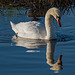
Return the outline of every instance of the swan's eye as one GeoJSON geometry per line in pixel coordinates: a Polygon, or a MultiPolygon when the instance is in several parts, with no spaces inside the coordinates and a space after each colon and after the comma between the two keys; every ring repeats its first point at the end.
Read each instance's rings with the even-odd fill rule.
{"type": "Polygon", "coordinates": [[[59,16],[55,17],[61,19],[61,17],[59,16]]]}

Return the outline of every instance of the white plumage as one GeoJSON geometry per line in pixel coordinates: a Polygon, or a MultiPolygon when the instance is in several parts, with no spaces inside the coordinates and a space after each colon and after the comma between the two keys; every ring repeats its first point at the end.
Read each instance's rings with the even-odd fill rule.
{"type": "Polygon", "coordinates": [[[10,21],[13,31],[17,34],[17,36],[25,38],[36,39],[47,39],[45,40],[55,39],[56,38],[55,33],[55,32],[52,25],[51,26],[52,15],[56,20],[57,15],[59,18],[60,14],[60,13],[58,9],[56,8],[52,8],[48,10],[45,16],[45,27],[46,28],[42,27],[41,23],[34,21],[25,22],[21,22],[17,24],[15,24],[10,21]]]}
{"type": "Polygon", "coordinates": [[[10,21],[12,28],[17,35],[24,38],[38,39],[41,38],[39,39],[43,39],[44,36],[45,38],[46,33],[45,28],[44,30],[44,26],[43,28],[40,23],[35,21],[23,22],[18,23],[20,24],[14,24],[10,21]]]}

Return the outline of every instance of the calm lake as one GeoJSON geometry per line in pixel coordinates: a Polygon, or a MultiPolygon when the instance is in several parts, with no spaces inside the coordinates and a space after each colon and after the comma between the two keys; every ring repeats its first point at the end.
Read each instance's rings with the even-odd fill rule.
{"type": "MultiPolygon", "coordinates": [[[[1,7],[0,16],[0,75],[56,75],[54,74],[63,75],[70,75],[70,74],[74,75],[75,73],[75,9],[71,10],[70,8],[68,13],[68,15],[66,11],[64,15],[62,15],[61,20],[62,27],[61,28],[57,27],[56,30],[57,30],[58,40],[45,41],[41,40],[32,40],[21,38],[18,37],[18,38],[15,37],[15,33],[13,32],[11,28],[10,21],[11,21],[16,24],[20,22],[25,22],[30,21],[34,18],[28,16],[29,12],[29,9],[22,9],[24,8],[19,9],[15,8],[9,9],[2,9],[1,7]],[[55,63],[57,62],[60,55],[64,55],[62,57],[62,65],[59,66],[58,64],[53,64],[53,62],[55,63]]],[[[45,17],[37,17],[39,22],[43,23],[43,27],[44,25],[44,21],[45,17]]],[[[57,26],[57,23],[55,20],[53,24],[56,24],[57,26]]]]}

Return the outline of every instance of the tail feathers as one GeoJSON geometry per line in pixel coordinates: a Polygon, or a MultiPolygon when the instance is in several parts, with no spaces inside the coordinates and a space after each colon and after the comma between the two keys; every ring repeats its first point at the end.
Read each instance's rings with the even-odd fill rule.
{"type": "Polygon", "coordinates": [[[16,33],[17,33],[16,25],[11,21],[10,22],[11,26],[13,31],[16,33]]]}
{"type": "Polygon", "coordinates": [[[11,20],[10,22],[11,26],[13,24],[11,20]]]}

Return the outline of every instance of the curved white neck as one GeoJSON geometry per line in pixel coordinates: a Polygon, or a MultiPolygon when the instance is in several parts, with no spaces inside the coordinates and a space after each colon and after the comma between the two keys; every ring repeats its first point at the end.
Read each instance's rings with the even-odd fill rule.
{"type": "Polygon", "coordinates": [[[56,39],[56,37],[53,25],[52,24],[52,14],[51,16],[49,11],[48,11],[45,16],[45,21],[46,33],[47,34],[45,38],[45,39],[49,40],[52,39],[56,39]]]}

